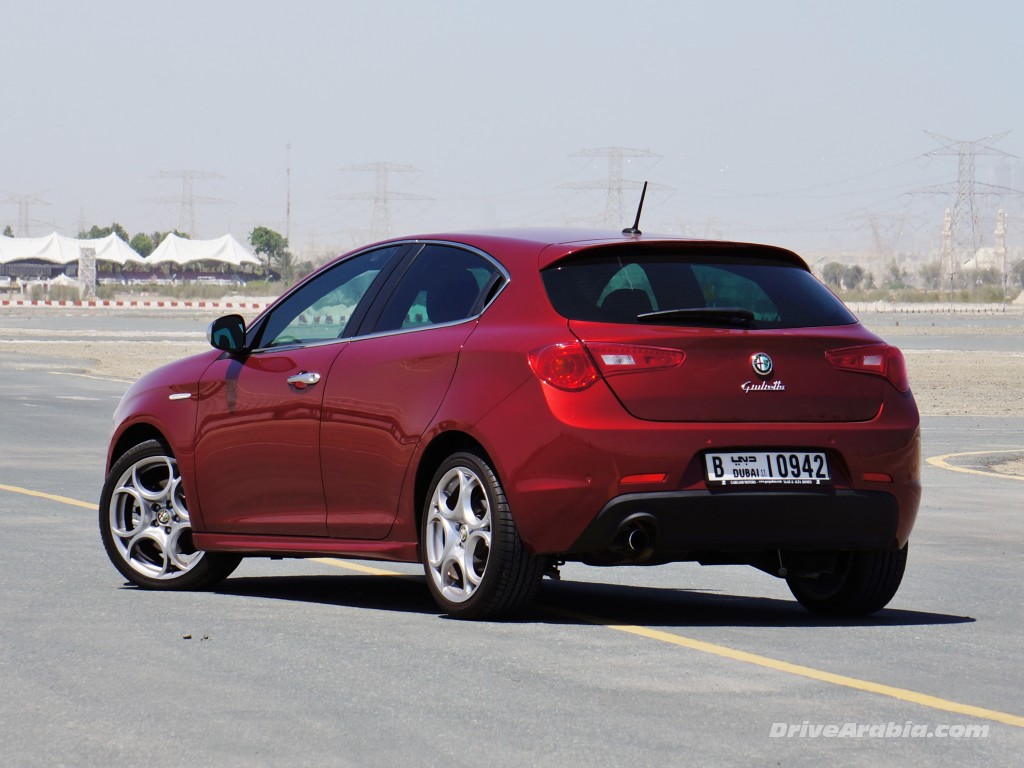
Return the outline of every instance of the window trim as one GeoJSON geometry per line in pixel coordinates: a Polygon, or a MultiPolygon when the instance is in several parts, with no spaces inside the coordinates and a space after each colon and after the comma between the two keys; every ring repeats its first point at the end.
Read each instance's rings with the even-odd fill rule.
{"type": "Polygon", "coordinates": [[[354,252],[340,260],[330,262],[298,283],[276,301],[246,332],[246,341],[249,354],[267,354],[358,340],[410,333],[451,326],[478,319],[504,291],[511,282],[511,275],[504,265],[489,254],[475,247],[454,241],[414,238],[382,243],[354,252]],[[455,321],[369,333],[364,329],[373,327],[402,277],[412,265],[416,257],[428,244],[452,247],[469,252],[481,257],[494,266],[503,282],[495,292],[493,284],[484,287],[485,303],[471,315],[455,321]],[[342,337],[296,344],[266,347],[249,347],[262,333],[269,318],[278,307],[297,291],[323,274],[345,262],[372,251],[397,246],[398,250],[373,281],[357,307],[342,337]],[[372,293],[373,297],[367,303],[366,298],[372,293]]]}
{"type": "Polygon", "coordinates": [[[361,324],[366,313],[390,275],[405,257],[404,243],[386,243],[372,246],[352,253],[341,259],[332,261],[310,274],[277,299],[246,332],[246,344],[250,353],[262,353],[298,349],[346,340],[352,336],[361,324]],[[262,343],[262,337],[271,316],[285,303],[298,292],[327,273],[347,262],[374,251],[388,249],[398,246],[395,252],[373,280],[358,303],[342,336],[334,339],[322,339],[304,343],[273,346],[256,346],[257,339],[262,343]],[[349,328],[354,329],[349,334],[349,328]]]}
{"type": "Polygon", "coordinates": [[[392,335],[410,333],[456,325],[478,319],[506,288],[512,280],[507,269],[496,259],[486,252],[469,245],[453,241],[429,239],[413,239],[404,242],[410,245],[419,247],[411,249],[403,254],[403,264],[398,266],[391,274],[386,285],[380,291],[361,320],[356,338],[375,338],[392,335]],[[466,317],[443,323],[432,323],[415,327],[390,329],[382,331],[371,331],[366,329],[375,327],[388,301],[405,275],[425,248],[431,245],[450,247],[477,255],[491,264],[502,279],[502,285],[494,292],[492,277],[491,284],[485,286],[481,293],[485,298],[484,304],[466,317]],[[493,296],[486,298],[493,290],[493,296]]]}

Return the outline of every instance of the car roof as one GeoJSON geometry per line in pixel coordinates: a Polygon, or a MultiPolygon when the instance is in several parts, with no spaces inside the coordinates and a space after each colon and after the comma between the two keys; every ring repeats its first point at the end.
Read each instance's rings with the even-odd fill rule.
{"type": "Polygon", "coordinates": [[[726,257],[755,256],[772,259],[807,269],[803,259],[790,250],[772,245],[719,240],[705,240],[655,234],[631,234],[599,229],[569,228],[511,228],[444,232],[408,236],[392,239],[385,242],[406,242],[427,241],[461,243],[488,253],[512,269],[543,269],[585,250],[639,246],[645,249],[661,250],[713,252],[726,257]]]}

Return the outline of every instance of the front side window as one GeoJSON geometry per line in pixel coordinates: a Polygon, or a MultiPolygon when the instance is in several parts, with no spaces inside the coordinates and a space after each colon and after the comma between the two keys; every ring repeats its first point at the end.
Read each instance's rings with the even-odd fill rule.
{"type": "Polygon", "coordinates": [[[263,348],[315,343],[339,338],[343,336],[357,308],[380,273],[402,247],[392,246],[357,255],[340,263],[304,285],[275,308],[264,324],[256,346],[263,348]]]}

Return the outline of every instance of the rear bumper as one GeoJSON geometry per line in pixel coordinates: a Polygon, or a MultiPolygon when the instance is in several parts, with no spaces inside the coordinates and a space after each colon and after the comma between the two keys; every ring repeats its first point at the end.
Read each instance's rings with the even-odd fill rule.
{"type": "Polygon", "coordinates": [[[486,416],[474,432],[495,464],[522,539],[532,553],[560,555],[598,552],[624,519],[635,512],[653,516],[662,551],[685,552],[707,547],[721,551],[752,550],[758,547],[818,550],[833,548],[884,549],[905,544],[911,534],[921,497],[919,420],[913,399],[892,389],[875,420],[846,423],[682,423],[642,422],[627,415],[605,386],[596,385],[579,394],[527,385],[486,416]],[[825,451],[833,485],[828,488],[798,486],[717,488],[706,482],[704,455],[707,451],[787,449],[825,451]]]}
{"type": "Polygon", "coordinates": [[[690,559],[685,556],[709,552],[817,551],[822,550],[876,550],[898,548],[899,507],[896,498],[886,492],[843,490],[821,493],[757,492],[716,492],[700,490],[625,494],[608,502],[565,554],[583,557],[626,551],[629,535],[639,529],[645,546],[633,552],[640,559],[690,559]]]}

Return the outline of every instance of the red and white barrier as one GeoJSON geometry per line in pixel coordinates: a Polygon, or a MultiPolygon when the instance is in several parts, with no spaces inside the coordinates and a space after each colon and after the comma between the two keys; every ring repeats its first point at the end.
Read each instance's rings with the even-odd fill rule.
{"type": "Polygon", "coordinates": [[[90,300],[66,301],[4,299],[0,301],[0,307],[30,307],[83,309],[96,308],[129,309],[209,309],[216,310],[229,309],[262,310],[268,306],[270,302],[234,301],[184,300],[90,300]]]}

